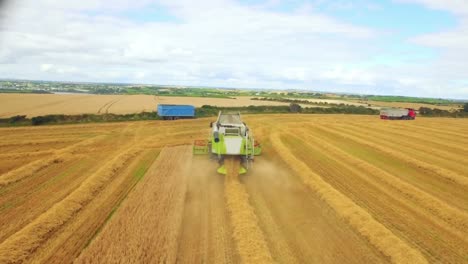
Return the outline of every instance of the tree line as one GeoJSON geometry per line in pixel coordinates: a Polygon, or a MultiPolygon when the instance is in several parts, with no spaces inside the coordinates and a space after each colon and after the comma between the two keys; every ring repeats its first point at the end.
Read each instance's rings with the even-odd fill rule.
{"type": "MultiPolygon", "coordinates": [[[[217,116],[219,111],[238,112],[245,114],[263,114],[286,113],[321,114],[346,114],[369,115],[379,115],[379,110],[363,107],[365,106],[343,105],[337,105],[329,107],[303,107],[295,102],[289,105],[277,106],[253,106],[255,105],[240,107],[222,107],[207,105],[195,109],[195,117],[204,117],[217,116]]],[[[60,124],[94,123],[105,122],[140,121],[141,120],[157,120],[161,119],[156,112],[140,112],[142,113],[126,114],[91,114],[69,115],[46,115],[29,118],[25,115],[19,115],[8,118],[0,118],[0,127],[11,126],[32,126],[60,124]]],[[[461,111],[452,112],[445,110],[422,107],[418,110],[421,116],[436,117],[468,117],[468,102],[461,111]]]]}

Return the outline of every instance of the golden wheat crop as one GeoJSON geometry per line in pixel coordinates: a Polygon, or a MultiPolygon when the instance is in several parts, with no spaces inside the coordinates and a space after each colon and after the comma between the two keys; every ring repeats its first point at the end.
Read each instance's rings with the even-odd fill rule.
{"type": "MultiPolygon", "coordinates": [[[[95,263],[114,262],[137,263],[305,263],[423,263],[427,262],[462,263],[468,259],[468,138],[468,122],[462,119],[420,118],[413,121],[385,121],[373,116],[330,115],[253,115],[244,117],[263,146],[263,152],[246,175],[236,175],[238,159],[225,159],[229,176],[216,174],[217,163],[204,156],[192,157],[191,141],[208,137],[210,118],[172,121],[151,121],[99,124],[6,128],[0,129],[0,263],[40,262],[45,263],[95,263]]],[[[131,105],[134,99],[108,96],[98,100],[102,104],[93,111],[98,112],[110,111],[120,103],[131,105]]],[[[46,105],[59,107],[62,103],[52,100],[46,105]]],[[[131,109],[122,106],[122,112],[131,109]]]]}

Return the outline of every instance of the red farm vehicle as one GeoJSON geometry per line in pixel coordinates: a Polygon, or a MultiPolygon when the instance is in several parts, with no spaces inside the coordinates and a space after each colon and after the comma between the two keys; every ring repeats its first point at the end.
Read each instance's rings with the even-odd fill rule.
{"type": "Polygon", "coordinates": [[[395,120],[414,120],[416,116],[416,111],[412,108],[407,108],[403,109],[399,108],[388,108],[386,109],[382,109],[380,112],[380,118],[382,119],[395,120]]]}

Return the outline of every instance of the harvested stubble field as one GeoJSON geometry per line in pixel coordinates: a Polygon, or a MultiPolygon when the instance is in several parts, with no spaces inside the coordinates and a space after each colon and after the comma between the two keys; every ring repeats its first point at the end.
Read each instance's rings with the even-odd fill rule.
{"type": "Polygon", "coordinates": [[[236,175],[237,159],[227,159],[228,176],[216,175],[217,163],[202,156],[191,156],[191,142],[207,137],[209,119],[11,128],[0,128],[0,263],[256,263],[467,263],[468,258],[468,122],[462,119],[419,118],[414,121],[383,121],[370,116],[330,115],[256,115],[244,117],[263,145],[263,155],[257,158],[253,168],[245,175],[236,175]]]}

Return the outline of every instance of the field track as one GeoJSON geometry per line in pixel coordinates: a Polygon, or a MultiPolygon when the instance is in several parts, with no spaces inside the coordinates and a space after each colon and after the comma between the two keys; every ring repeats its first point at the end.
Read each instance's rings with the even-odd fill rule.
{"type": "MultiPolygon", "coordinates": [[[[192,156],[191,149],[192,140],[206,138],[210,119],[33,127],[0,128],[0,263],[161,263],[449,263],[468,263],[468,159],[468,122],[461,119],[418,119],[414,121],[383,121],[371,116],[309,115],[253,115],[244,117],[263,146],[263,155],[257,158],[252,169],[245,175],[237,175],[239,160],[226,158],[227,176],[216,174],[217,163],[204,156],[192,156]]],[[[100,111],[110,111],[119,101],[108,100],[100,111]]]]}

